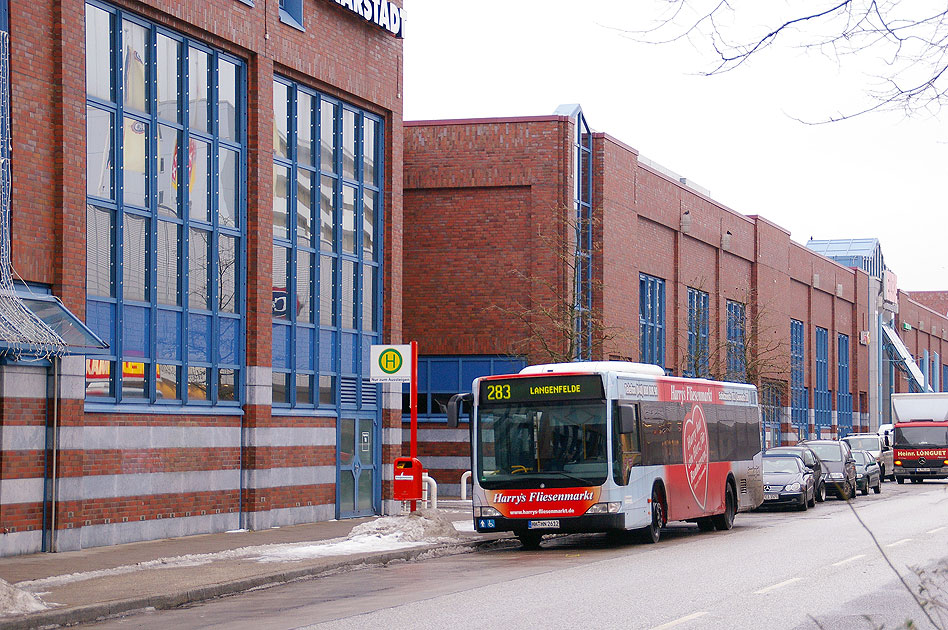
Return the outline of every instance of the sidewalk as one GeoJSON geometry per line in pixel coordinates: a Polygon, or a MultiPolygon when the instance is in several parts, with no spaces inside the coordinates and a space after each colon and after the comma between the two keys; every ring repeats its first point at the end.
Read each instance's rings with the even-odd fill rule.
{"type": "Polygon", "coordinates": [[[278,529],[200,535],[60,553],[46,553],[0,559],[0,579],[41,596],[50,609],[19,615],[0,614],[0,630],[22,629],[87,622],[101,617],[144,608],[167,608],[364,564],[382,564],[395,560],[411,560],[432,552],[450,553],[467,551],[485,542],[504,537],[500,534],[479,534],[473,531],[470,501],[440,501],[437,514],[453,522],[458,530],[453,540],[443,537],[399,544],[393,537],[361,536],[345,539],[358,524],[378,522],[378,517],[297,525],[278,529]]]}

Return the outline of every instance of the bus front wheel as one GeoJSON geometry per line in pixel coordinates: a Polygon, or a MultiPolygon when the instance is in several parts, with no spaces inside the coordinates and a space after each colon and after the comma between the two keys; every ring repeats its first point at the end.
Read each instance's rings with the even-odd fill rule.
{"type": "Polygon", "coordinates": [[[659,542],[661,533],[661,528],[665,521],[665,509],[662,494],[656,487],[653,492],[650,504],[651,510],[651,517],[650,524],[639,531],[639,536],[642,542],[649,544],[653,544],[659,542]]]}
{"type": "MultiPolygon", "coordinates": [[[[718,530],[723,531],[730,530],[733,526],[734,519],[737,511],[737,506],[736,497],[732,486],[729,482],[726,486],[725,499],[725,513],[713,516],[715,526],[718,530]]],[[[804,506],[806,504],[804,499],[804,506]]]]}

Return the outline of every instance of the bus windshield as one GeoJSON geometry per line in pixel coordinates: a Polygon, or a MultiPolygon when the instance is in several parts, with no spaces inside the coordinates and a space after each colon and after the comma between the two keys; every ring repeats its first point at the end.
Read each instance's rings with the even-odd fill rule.
{"type": "Polygon", "coordinates": [[[895,429],[895,447],[905,448],[918,447],[936,447],[943,448],[948,447],[948,427],[942,426],[931,426],[903,427],[897,426],[895,429]]]}
{"type": "Polygon", "coordinates": [[[532,402],[481,406],[478,411],[477,430],[477,476],[482,487],[490,489],[536,486],[539,481],[551,487],[561,487],[601,485],[607,478],[607,451],[606,406],[604,401],[532,402]]]}

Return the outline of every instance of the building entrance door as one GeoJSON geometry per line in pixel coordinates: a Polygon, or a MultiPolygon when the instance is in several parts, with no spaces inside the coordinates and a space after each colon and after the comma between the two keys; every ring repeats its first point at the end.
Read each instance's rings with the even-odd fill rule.
{"type": "Polygon", "coordinates": [[[380,468],[379,420],[373,416],[350,416],[341,418],[337,434],[338,453],[337,464],[337,494],[336,509],[338,518],[350,518],[374,515],[379,512],[381,481],[380,468]]]}

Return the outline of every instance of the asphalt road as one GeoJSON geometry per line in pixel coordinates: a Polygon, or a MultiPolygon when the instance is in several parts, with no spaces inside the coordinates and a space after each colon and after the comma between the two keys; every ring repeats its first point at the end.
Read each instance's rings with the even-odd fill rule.
{"type": "Polygon", "coordinates": [[[700,533],[694,525],[678,525],[665,529],[659,545],[643,545],[599,535],[574,535],[545,540],[540,551],[523,551],[515,541],[500,543],[486,551],[385,567],[357,570],[234,596],[185,609],[150,612],[87,626],[95,629],[170,628],[177,630],[224,628],[231,630],[430,628],[629,628],[651,630],[687,630],[737,628],[855,630],[899,627],[909,618],[920,628],[948,628],[948,569],[937,582],[926,578],[923,583],[942,588],[938,595],[946,607],[935,611],[938,626],[932,626],[886,560],[886,556],[913,590],[919,586],[918,569],[933,569],[948,558],[948,482],[899,485],[888,482],[880,495],[857,496],[853,505],[865,528],[847,504],[831,498],[806,512],[739,513],[733,531],[700,533]]]}

